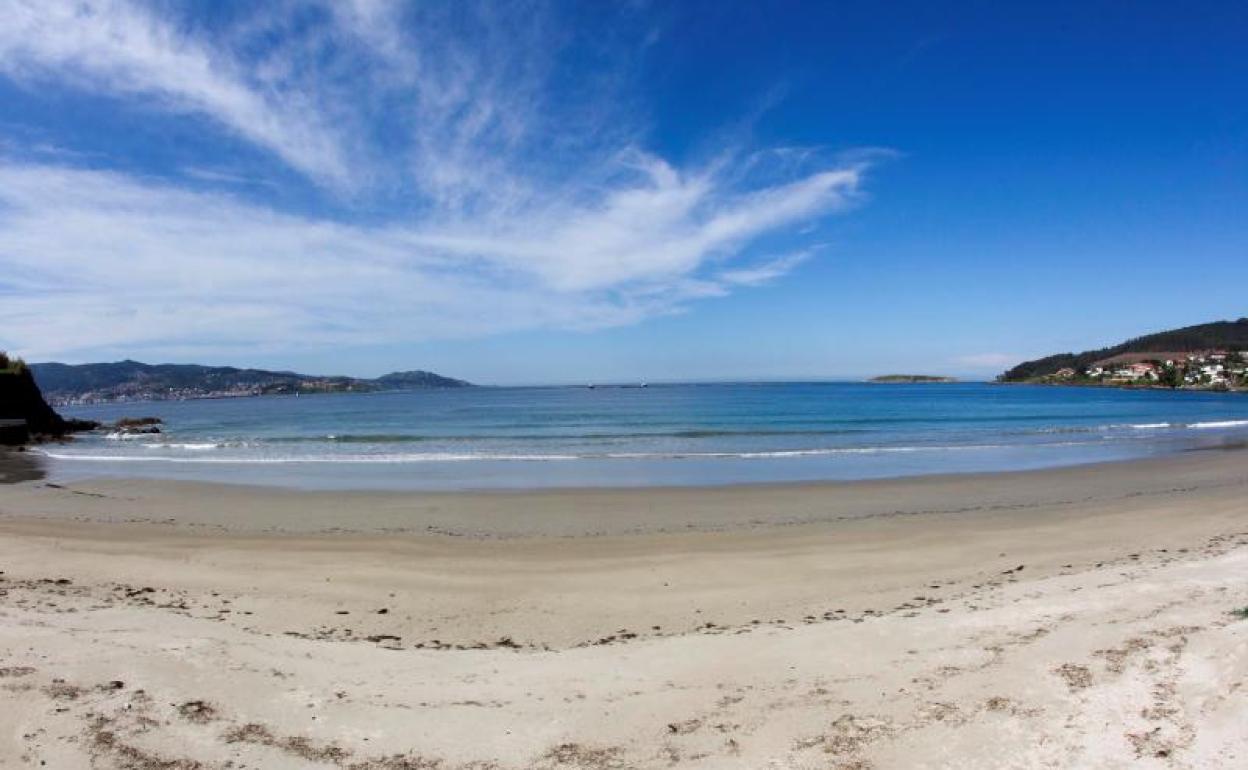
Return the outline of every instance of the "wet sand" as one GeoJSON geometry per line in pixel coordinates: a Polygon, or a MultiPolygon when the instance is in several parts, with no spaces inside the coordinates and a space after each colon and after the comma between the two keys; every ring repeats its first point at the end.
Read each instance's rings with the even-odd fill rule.
{"type": "Polygon", "coordinates": [[[8,447],[0,447],[0,485],[16,484],[22,482],[43,480],[46,476],[44,465],[46,461],[39,457],[21,449],[15,449],[8,447]]]}
{"type": "Polygon", "coordinates": [[[1044,471],[815,485],[454,494],[312,493],[171,482],[104,480],[57,486],[36,480],[0,489],[0,766],[113,767],[600,768],[625,767],[1224,767],[1248,760],[1248,733],[1240,724],[1248,669],[1248,624],[1230,613],[1248,601],[1248,453],[1220,450],[1164,459],[1044,471]]]}

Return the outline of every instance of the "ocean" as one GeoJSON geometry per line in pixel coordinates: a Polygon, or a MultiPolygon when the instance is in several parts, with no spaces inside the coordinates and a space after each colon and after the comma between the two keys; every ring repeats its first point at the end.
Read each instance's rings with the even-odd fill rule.
{"type": "Polygon", "coordinates": [[[165,433],[124,437],[103,432],[40,448],[52,478],[75,479],[99,476],[155,477],[327,489],[466,489],[727,484],[861,479],[923,474],[1026,469],[1135,458],[1248,442],[1248,396],[1232,394],[982,384],[883,384],[820,382],[816,383],[679,384],[638,387],[488,387],[365,394],[263,397],[82,406],[62,409],[68,415],[109,422],[124,416],[156,416],[165,420],[165,433]]]}

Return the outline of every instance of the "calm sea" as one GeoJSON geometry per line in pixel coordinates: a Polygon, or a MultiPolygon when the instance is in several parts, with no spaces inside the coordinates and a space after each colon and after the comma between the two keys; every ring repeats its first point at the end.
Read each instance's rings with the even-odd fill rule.
{"type": "Polygon", "coordinates": [[[649,387],[478,388],[373,394],[272,397],[91,406],[63,410],[75,416],[108,421],[124,416],[160,416],[167,423],[164,435],[129,437],[95,435],[44,448],[52,475],[62,478],[115,475],[210,480],[312,488],[437,489],[710,484],[870,478],[917,474],[1034,468],[1147,456],[1248,441],[1248,395],[967,384],[877,385],[857,383],[656,384],[649,387]]]}

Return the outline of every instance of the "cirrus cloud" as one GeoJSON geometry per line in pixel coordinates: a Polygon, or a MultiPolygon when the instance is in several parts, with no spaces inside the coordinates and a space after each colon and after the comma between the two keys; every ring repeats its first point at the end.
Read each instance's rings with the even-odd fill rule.
{"type": "Polygon", "coordinates": [[[277,159],[326,197],[324,206],[293,210],[265,197],[276,185],[216,156],[182,169],[118,170],[120,164],[55,162],[10,149],[0,160],[0,344],[35,357],[88,357],[108,351],[177,355],[405,342],[543,328],[590,329],[629,324],[685,309],[690,303],[778,280],[814,253],[817,245],[788,243],[822,218],[855,203],[875,154],[828,159],[820,153],[721,147],[708,162],[678,165],[645,148],[643,127],[628,119],[627,74],[640,46],[603,47],[572,76],[560,70],[554,52],[570,38],[553,9],[469,4],[459,9],[368,0],[267,8],[210,30],[170,6],[113,0],[16,0],[0,33],[0,77],[35,88],[49,83],[112,98],[118,110],[151,110],[173,121],[192,114],[277,159]],[[761,245],[780,234],[789,235],[779,254],[761,245]]]}

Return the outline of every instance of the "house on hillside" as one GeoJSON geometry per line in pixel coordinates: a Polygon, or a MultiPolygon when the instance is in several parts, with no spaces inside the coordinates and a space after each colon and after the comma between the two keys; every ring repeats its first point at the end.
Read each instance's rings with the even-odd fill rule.
{"type": "Polygon", "coordinates": [[[1158,368],[1155,363],[1145,362],[1140,362],[1117,367],[1112,373],[1112,379],[1125,381],[1158,380],[1158,368]]]}

